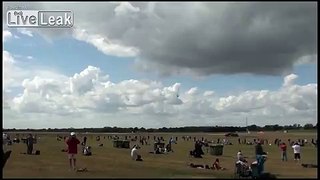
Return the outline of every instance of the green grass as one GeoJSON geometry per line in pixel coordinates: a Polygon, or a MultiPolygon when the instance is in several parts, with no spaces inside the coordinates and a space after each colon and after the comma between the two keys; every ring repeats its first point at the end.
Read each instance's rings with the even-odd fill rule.
{"type": "MultiPolygon", "coordinates": [[[[188,152],[194,148],[194,141],[184,141],[180,138],[184,135],[196,136],[198,138],[204,137],[210,140],[223,139],[223,133],[217,133],[221,135],[215,135],[212,133],[187,133],[189,134],[177,133],[168,134],[162,133],[156,135],[163,136],[167,141],[170,136],[179,136],[178,144],[173,144],[174,153],[159,155],[147,153],[153,149],[153,145],[144,145],[140,150],[144,161],[140,162],[132,161],[130,157],[130,149],[119,149],[112,147],[112,140],[103,139],[103,134],[100,142],[105,145],[101,148],[95,139],[96,135],[88,135],[88,144],[92,146],[93,150],[93,156],[86,157],[79,154],[77,158],[78,167],[86,167],[89,172],[70,172],[68,163],[67,154],[61,151],[66,145],[62,142],[56,141],[56,134],[47,134],[37,134],[40,138],[39,142],[35,145],[35,149],[41,150],[41,155],[37,156],[31,156],[19,154],[26,151],[26,145],[22,143],[7,147],[13,151],[3,171],[3,178],[30,177],[95,177],[125,177],[129,178],[154,177],[176,178],[183,177],[188,177],[197,178],[201,177],[218,178],[232,178],[234,174],[234,167],[235,157],[238,150],[242,150],[245,156],[249,156],[249,162],[254,161],[254,146],[246,145],[238,145],[237,138],[228,138],[235,145],[228,145],[224,146],[224,152],[222,156],[214,156],[207,154],[205,148],[203,148],[205,154],[202,159],[196,159],[188,157],[188,152]],[[187,163],[212,164],[215,158],[219,158],[221,165],[228,169],[224,171],[218,171],[198,169],[194,169],[187,166],[187,163]]],[[[303,139],[307,138],[310,143],[312,138],[317,139],[317,132],[291,132],[287,133],[277,132],[267,132],[263,135],[259,135],[255,133],[247,134],[240,134],[241,138],[246,136],[247,140],[260,137],[268,138],[272,146],[264,145],[264,150],[269,153],[267,162],[265,164],[265,170],[277,175],[278,178],[298,177],[303,178],[317,178],[317,169],[305,168],[293,161],[293,151],[289,146],[288,153],[289,162],[282,162],[280,159],[280,152],[277,146],[273,145],[274,139],[278,137],[286,141],[289,138],[293,140],[300,138],[303,139]]],[[[302,163],[312,163],[317,164],[317,148],[308,145],[302,148],[302,163]]],[[[154,134],[148,133],[136,135],[150,135],[150,141],[154,134]]],[[[82,139],[82,134],[77,137],[82,139]]],[[[134,143],[135,142],[131,142],[131,147],[134,143]]]]}

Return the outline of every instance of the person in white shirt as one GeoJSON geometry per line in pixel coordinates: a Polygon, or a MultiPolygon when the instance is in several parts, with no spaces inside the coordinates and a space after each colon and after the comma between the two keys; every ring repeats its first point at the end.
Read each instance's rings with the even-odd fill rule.
{"type": "Polygon", "coordinates": [[[131,151],[131,158],[136,161],[142,161],[141,156],[141,154],[140,156],[138,152],[139,146],[138,145],[134,145],[131,151]]]}
{"type": "Polygon", "coordinates": [[[237,154],[237,159],[238,161],[247,162],[240,149],[237,154]]]}
{"type": "Polygon", "coordinates": [[[237,154],[237,159],[241,161],[243,157],[241,150],[239,150],[237,154]]]}
{"type": "Polygon", "coordinates": [[[91,150],[91,146],[88,146],[84,148],[83,155],[87,156],[91,156],[92,154],[91,150]]]}
{"type": "Polygon", "coordinates": [[[299,143],[295,143],[292,147],[294,151],[294,158],[295,162],[297,159],[299,161],[301,158],[300,154],[301,152],[301,145],[300,147],[299,143]]]}

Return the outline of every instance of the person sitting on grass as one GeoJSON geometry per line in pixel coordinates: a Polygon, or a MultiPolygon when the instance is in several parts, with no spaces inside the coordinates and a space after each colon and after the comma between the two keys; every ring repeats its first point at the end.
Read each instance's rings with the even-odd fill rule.
{"type": "Polygon", "coordinates": [[[247,161],[243,155],[240,149],[237,154],[237,160],[240,161],[241,161],[246,163],[247,161]]]}
{"type": "Polygon", "coordinates": [[[195,148],[193,152],[192,151],[192,155],[196,158],[202,158],[202,156],[204,153],[202,149],[202,143],[200,141],[196,141],[195,144],[195,148]]]}
{"type": "Polygon", "coordinates": [[[141,155],[139,154],[138,149],[139,149],[141,148],[137,145],[134,145],[131,151],[131,158],[136,161],[142,161],[141,155]]]}
{"type": "Polygon", "coordinates": [[[247,162],[244,162],[239,160],[236,162],[237,174],[238,174],[243,177],[246,177],[250,176],[252,172],[250,167],[247,162]]]}
{"type": "Polygon", "coordinates": [[[165,149],[167,153],[168,152],[173,152],[172,147],[170,142],[169,144],[167,144],[165,149]]]}
{"type": "Polygon", "coordinates": [[[221,167],[219,159],[217,158],[213,164],[213,169],[216,170],[225,170],[225,168],[221,167]]]}
{"type": "Polygon", "coordinates": [[[161,154],[161,148],[159,147],[157,147],[155,151],[155,154],[161,154]]]}
{"type": "Polygon", "coordinates": [[[83,155],[87,156],[91,156],[92,154],[91,150],[91,146],[86,146],[88,147],[85,147],[83,151],[83,155]]]}

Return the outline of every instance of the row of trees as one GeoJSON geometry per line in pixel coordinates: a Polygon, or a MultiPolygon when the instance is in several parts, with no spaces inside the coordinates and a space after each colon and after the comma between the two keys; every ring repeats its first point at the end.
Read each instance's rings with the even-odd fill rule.
{"type": "Polygon", "coordinates": [[[137,127],[133,128],[110,127],[98,128],[64,128],[60,129],[56,128],[52,129],[51,128],[45,129],[5,129],[2,131],[29,131],[52,132],[68,132],[72,131],[81,132],[94,132],[99,133],[103,132],[120,133],[143,132],[236,132],[236,131],[240,132],[244,132],[248,129],[250,131],[270,131],[293,130],[301,130],[303,129],[308,130],[317,129],[317,123],[314,127],[313,124],[305,124],[303,127],[299,124],[281,126],[277,124],[275,125],[266,125],[262,127],[255,125],[251,125],[247,127],[225,126],[212,126],[198,127],[194,126],[184,127],[175,127],[165,128],[167,127],[159,128],[151,128],[147,129],[142,127],[140,128],[137,127]]]}

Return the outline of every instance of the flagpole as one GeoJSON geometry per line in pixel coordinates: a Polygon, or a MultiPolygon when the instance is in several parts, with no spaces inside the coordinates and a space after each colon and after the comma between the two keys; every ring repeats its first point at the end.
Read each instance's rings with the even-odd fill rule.
{"type": "Polygon", "coordinates": [[[248,128],[247,116],[246,118],[246,129],[248,134],[250,134],[250,132],[248,128]]]}

